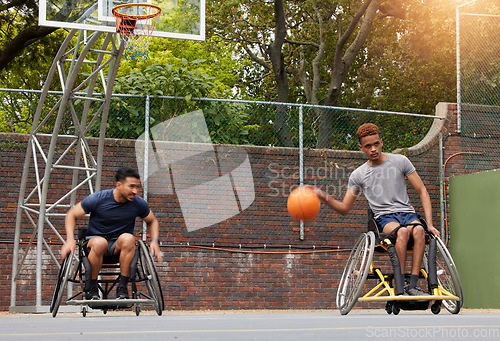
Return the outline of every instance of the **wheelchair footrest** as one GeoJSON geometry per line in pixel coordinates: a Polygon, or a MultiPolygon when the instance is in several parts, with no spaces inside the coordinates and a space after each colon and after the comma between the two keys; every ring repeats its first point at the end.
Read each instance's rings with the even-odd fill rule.
{"type": "Polygon", "coordinates": [[[428,310],[430,301],[426,300],[424,301],[420,300],[418,301],[400,301],[396,303],[396,302],[393,304],[397,304],[400,309],[409,311],[414,310],[428,310]]]}
{"type": "Polygon", "coordinates": [[[447,295],[433,295],[411,296],[407,296],[400,295],[396,296],[374,296],[362,297],[358,298],[358,301],[415,301],[420,301],[443,300],[453,300],[457,301],[460,299],[456,296],[452,295],[451,296],[447,295]]]}

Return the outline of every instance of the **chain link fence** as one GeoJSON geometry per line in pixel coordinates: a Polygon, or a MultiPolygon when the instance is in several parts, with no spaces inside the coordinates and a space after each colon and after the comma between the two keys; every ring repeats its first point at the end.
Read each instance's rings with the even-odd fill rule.
{"type": "MultiPolygon", "coordinates": [[[[205,214],[202,225],[198,218],[200,205],[205,205],[211,196],[222,197],[219,185],[213,185],[205,199],[197,190],[204,184],[222,180],[217,176],[211,178],[208,174],[235,173],[231,181],[233,188],[259,188],[261,203],[253,210],[260,211],[272,208],[282,213],[288,194],[301,182],[322,186],[332,195],[340,198],[345,190],[345,182],[350,172],[364,161],[360,156],[341,152],[333,156],[334,151],[359,151],[356,129],[363,123],[372,122],[379,126],[384,140],[384,151],[404,150],[417,144],[426,136],[436,116],[295,104],[214,99],[191,99],[155,96],[139,96],[114,94],[112,98],[105,133],[107,138],[121,139],[135,142],[136,160],[145,180],[144,196],[154,205],[163,205],[170,184],[175,182],[177,196],[183,211],[190,211],[193,218],[190,224],[184,216],[187,228],[194,231],[208,224],[205,220],[215,221],[220,218],[205,214]],[[170,125],[169,133],[179,133],[170,127],[177,118],[187,117],[194,112],[203,112],[200,133],[216,148],[198,151],[173,149],[167,144],[173,141],[158,136],[159,130],[170,125]],[[328,148],[318,148],[319,141],[325,141],[320,121],[332,128],[328,132],[328,148]],[[174,156],[174,161],[168,158],[172,166],[165,166],[165,162],[154,163],[154,159],[163,153],[174,156]],[[247,180],[253,176],[245,170],[247,154],[251,159],[256,183],[252,184],[247,180]],[[237,146],[257,146],[272,147],[267,150],[245,151],[237,146]],[[208,167],[209,173],[194,168],[201,163],[208,167]],[[189,179],[186,175],[187,168],[193,173],[189,179]],[[235,160],[223,159],[224,155],[230,156],[235,160]],[[282,119],[281,131],[276,127],[282,119]],[[145,143],[148,135],[152,143],[145,143]],[[290,147],[290,149],[280,149],[276,147],[290,147]],[[150,144],[154,148],[147,152],[150,144]]],[[[3,132],[29,133],[40,92],[36,91],[0,89],[0,118],[3,132]]],[[[301,226],[298,231],[286,216],[271,216],[265,223],[254,225],[249,218],[247,235],[271,236],[294,240],[296,235],[312,234],[301,226]]],[[[74,116],[81,116],[87,101],[75,99],[67,109],[58,135],[74,136],[77,132],[74,116]]],[[[92,100],[89,118],[85,135],[89,137],[99,137],[101,120],[91,115],[99,110],[100,102],[92,100]]],[[[189,239],[205,240],[207,232],[216,237],[242,234],[241,225],[233,228],[189,234],[189,239]]],[[[253,200],[253,193],[245,193],[249,195],[239,197],[238,208],[229,202],[223,212],[244,211],[253,200]]],[[[433,172],[422,169],[421,177],[433,188],[439,187],[437,167],[433,172]]],[[[45,124],[39,125],[41,134],[53,134],[50,113],[40,119],[45,124]]],[[[176,142],[201,142],[190,129],[185,129],[186,135],[176,142]]],[[[44,104],[50,108],[61,96],[61,92],[50,92],[44,104]]],[[[330,236],[331,226],[314,229],[314,235],[330,236]]],[[[184,226],[179,226],[179,239],[185,238],[184,226]]],[[[234,195],[233,190],[227,190],[227,199],[234,195]]],[[[355,223],[345,220],[346,225],[355,223]]],[[[188,126],[199,124],[193,121],[188,126]]],[[[434,159],[438,164],[439,154],[434,159]]]]}
{"type": "MultiPolygon", "coordinates": [[[[322,114],[326,119],[327,125],[331,127],[328,136],[328,149],[339,150],[358,150],[358,143],[355,133],[358,126],[367,122],[373,122],[381,128],[384,139],[385,150],[390,151],[395,149],[411,147],[420,141],[428,131],[435,116],[392,112],[295,104],[215,99],[187,99],[178,97],[156,96],[152,97],[114,94],[112,98],[105,137],[112,138],[136,140],[145,130],[145,118],[147,112],[150,127],[198,109],[203,112],[212,143],[218,144],[265,146],[298,148],[302,141],[304,148],[319,149],[318,142],[322,134],[320,124],[322,114]],[[278,127],[279,114],[286,118],[283,125],[278,127]]],[[[0,132],[30,133],[33,114],[38,103],[40,91],[25,90],[0,89],[0,132]]],[[[69,108],[59,134],[75,134],[75,129],[69,108]]],[[[58,92],[50,92],[44,106],[51,107],[62,95],[58,92]]],[[[96,121],[87,132],[87,137],[99,137],[100,123],[96,121]]],[[[39,133],[52,134],[52,127],[50,117],[39,133]]],[[[86,101],[82,100],[72,104],[76,113],[81,112],[86,101]]],[[[99,103],[94,103],[96,111],[99,103]]]]}
{"type": "Polygon", "coordinates": [[[469,2],[457,7],[457,54],[458,76],[457,93],[458,113],[457,132],[461,136],[463,155],[463,173],[471,173],[499,168],[498,157],[498,145],[500,137],[500,31],[500,3],[495,0],[480,0],[469,2]]]}

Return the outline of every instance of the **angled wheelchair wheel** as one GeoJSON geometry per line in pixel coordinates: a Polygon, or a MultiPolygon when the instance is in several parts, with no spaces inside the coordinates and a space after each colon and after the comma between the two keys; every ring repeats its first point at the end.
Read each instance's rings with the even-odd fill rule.
{"type": "Polygon", "coordinates": [[[53,317],[56,317],[60,304],[62,300],[65,295],[65,290],[68,282],[73,274],[74,266],[76,258],[75,254],[70,252],[65,258],[59,270],[56,284],[50,307],[49,311],[51,312],[53,317]]]}
{"type": "Polygon", "coordinates": [[[375,234],[371,231],[361,235],[358,239],[350,254],[341,279],[337,293],[336,300],[336,305],[342,315],[347,315],[357,301],[367,277],[373,257],[375,245],[375,234]]]}
{"type": "Polygon", "coordinates": [[[442,288],[459,297],[459,301],[449,300],[445,300],[442,302],[445,308],[452,314],[457,314],[463,305],[463,292],[461,283],[457,269],[451,255],[443,242],[437,237],[437,257],[436,257],[438,281],[442,288]]]}
{"type": "Polygon", "coordinates": [[[140,264],[139,270],[142,278],[143,277],[148,291],[149,297],[154,300],[154,304],[155,310],[160,317],[164,308],[164,302],[158,274],[151,254],[148,246],[141,240],[139,240],[138,244],[140,252],[139,254],[140,264]]]}
{"type": "MultiPolygon", "coordinates": [[[[436,258],[437,278],[439,286],[460,299],[458,301],[452,300],[443,300],[442,303],[445,308],[452,314],[457,314],[460,310],[463,304],[463,294],[462,287],[458,272],[454,262],[450,254],[445,245],[440,238],[436,238],[437,243],[436,254],[436,258]]],[[[428,258],[427,254],[424,258],[424,265],[427,272],[428,270],[428,258]]]]}

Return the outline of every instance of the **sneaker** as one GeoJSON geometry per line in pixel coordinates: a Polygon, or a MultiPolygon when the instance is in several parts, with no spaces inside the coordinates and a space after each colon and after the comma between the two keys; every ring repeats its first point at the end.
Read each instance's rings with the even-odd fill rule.
{"type": "Polygon", "coordinates": [[[406,287],[405,290],[410,296],[425,296],[429,295],[429,293],[417,287],[410,288],[406,287]]]}
{"type": "Polygon", "coordinates": [[[100,299],[99,292],[98,288],[96,287],[92,287],[86,294],[87,299],[94,300],[98,300],[100,299]]]}
{"type": "Polygon", "coordinates": [[[395,296],[410,296],[406,289],[407,288],[404,288],[403,293],[398,295],[395,296]]]}
{"type": "Polygon", "coordinates": [[[128,291],[127,287],[122,286],[118,286],[117,289],[117,299],[128,299],[129,297],[128,291]]]}

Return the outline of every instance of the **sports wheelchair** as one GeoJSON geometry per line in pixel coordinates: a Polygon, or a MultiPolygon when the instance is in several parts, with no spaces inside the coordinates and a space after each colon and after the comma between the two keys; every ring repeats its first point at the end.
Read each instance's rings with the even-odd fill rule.
{"type": "MultiPolygon", "coordinates": [[[[445,245],[439,238],[435,238],[430,232],[425,221],[421,218],[421,224],[414,224],[400,225],[400,227],[422,225],[426,233],[426,246],[423,259],[423,266],[418,277],[427,280],[429,295],[423,296],[411,296],[403,295],[405,278],[410,278],[409,274],[401,275],[401,268],[395,248],[395,236],[379,233],[371,210],[368,210],[368,231],[360,236],[350,254],[342,275],[336,298],[336,304],[342,315],[348,314],[357,301],[363,302],[376,301],[387,301],[385,308],[387,313],[397,315],[401,310],[427,310],[432,300],[431,313],[438,314],[441,310],[441,303],[451,314],[458,314],[463,304],[463,292],[458,272],[450,254],[445,245]],[[382,269],[373,265],[374,252],[388,252],[394,273],[383,274],[382,269]],[[363,295],[363,288],[367,279],[376,280],[377,284],[363,295]]],[[[407,249],[411,252],[412,244],[410,239],[407,249]]]]}
{"type": "Polygon", "coordinates": [[[138,317],[141,310],[141,305],[153,305],[157,314],[161,315],[164,308],[164,301],[157,270],[148,246],[142,240],[136,241],[136,251],[131,265],[130,282],[132,289],[131,299],[109,299],[110,294],[119,282],[120,274],[119,255],[104,256],[103,263],[98,279],[98,286],[101,297],[98,301],[86,298],[85,281],[90,278],[91,270],[87,255],[86,229],[79,229],[78,234],[77,252],[71,253],[66,256],[59,270],[57,281],[49,310],[54,318],[57,313],[64,296],[66,296],[65,305],[81,306],[81,313],[85,317],[89,309],[101,309],[105,315],[108,310],[128,309],[132,308],[138,317]],[[69,283],[71,288],[65,293],[69,283]],[[76,289],[72,288],[74,284],[78,285],[76,289]]]}

